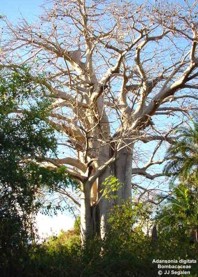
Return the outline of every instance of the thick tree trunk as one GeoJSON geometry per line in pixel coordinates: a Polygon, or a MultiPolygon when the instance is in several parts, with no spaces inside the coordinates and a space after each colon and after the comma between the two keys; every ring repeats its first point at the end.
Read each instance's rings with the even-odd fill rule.
{"type": "MultiPolygon", "coordinates": [[[[108,177],[111,175],[111,166],[108,166],[99,178],[98,183],[98,187],[99,201],[98,205],[99,215],[98,219],[99,221],[98,223],[100,231],[100,236],[103,240],[105,236],[107,231],[107,227],[108,221],[107,223],[108,218],[108,214],[111,206],[110,199],[107,199],[103,197],[103,183],[106,179],[108,177]]],[[[102,165],[108,161],[111,155],[110,146],[108,145],[106,145],[100,148],[99,157],[99,165],[102,165]]]]}
{"type": "MultiPolygon", "coordinates": [[[[91,125],[93,125],[92,132],[90,132],[91,139],[89,139],[89,157],[92,159],[97,159],[97,164],[99,167],[105,165],[113,155],[116,159],[115,162],[107,167],[98,178],[98,194],[97,201],[92,201],[91,196],[91,188],[92,184],[89,186],[85,184],[84,193],[82,200],[81,215],[81,222],[82,240],[85,241],[94,235],[100,233],[100,237],[104,239],[108,231],[108,219],[112,209],[116,205],[120,205],[131,199],[131,186],[132,164],[132,146],[130,140],[123,140],[122,145],[120,145],[118,150],[118,143],[110,143],[110,131],[108,119],[103,107],[103,102],[101,98],[98,98],[97,108],[98,112],[101,117],[96,129],[95,126],[94,115],[90,116],[91,125]],[[116,193],[118,197],[115,199],[115,191],[111,193],[114,195],[111,199],[111,195],[104,197],[103,192],[103,184],[108,176],[115,176],[120,184],[120,187],[116,193]]],[[[114,137],[114,138],[116,142],[116,137],[114,137]]]]}
{"type": "Polygon", "coordinates": [[[105,179],[111,175],[115,176],[118,180],[120,184],[120,187],[117,192],[117,198],[115,199],[111,199],[111,195],[107,198],[101,197],[100,204],[99,202],[100,222],[100,235],[103,240],[105,236],[108,231],[108,218],[111,211],[115,205],[120,205],[131,199],[131,188],[132,166],[132,148],[130,147],[125,147],[127,148],[123,148],[118,154],[118,157],[113,165],[113,166],[107,168],[100,178],[99,179],[100,186],[98,187],[102,188],[102,184],[105,180],[105,179]]]}
{"type": "Polygon", "coordinates": [[[118,191],[117,196],[117,204],[122,204],[127,201],[131,199],[131,187],[132,167],[132,148],[130,147],[124,147],[120,152],[118,156],[118,158],[115,162],[114,167],[114,176],[117,178],[121,185],[120,189],[118,191]]]}
{"type": "Polygon", "coordinates": [[[91,210],[90,197],[90,187],[85,184],[83,186],[83,190],[81,193],[81,215],[80,213],[81,219],[81,242],[84,247],[87,241],[87,240],[93,236],[93,226],[91,210]]]}
{"type": "MultiPolygon", "coordinates": [[[[113,201],[109,198],[105,198],[100,195],[99,210],[99,217],[100,223],[99,221],[100,231],[100,235],[101,239],[104,239],[108,230],[108,216],[110,211],[113,205],[112,202],[113,201]]],[[[100,187],[102,190],[102,185],[106,178],[110,176],[111,174],[110,168],[107,168],[100,178],[99,177],[100,187]]]]}

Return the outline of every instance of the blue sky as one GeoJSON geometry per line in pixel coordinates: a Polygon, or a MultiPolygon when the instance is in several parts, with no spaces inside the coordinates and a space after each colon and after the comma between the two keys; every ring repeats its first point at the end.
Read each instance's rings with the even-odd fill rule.
{"type": "MultiPolygon", "coordinates": [[[[19,20],[23,16],[26,20],[34,22],[37,18],[39,14],[43,11],[41,7],[45,0],[0,0],[0,15],[6,16],[10,21],[14,22],[19,20]]],[[[74,219],[67,211],[64,215],[59,212],[56,216],[47,216],[39,213],[36,219],[36,224],[38,229],[38,233],[41,239],[51,235],[56,235],[62,230],[66,230],[72,228],[74,223],[74,219]]]]}
{"type": "Polygon", "coordinates": [[[34,20],[42,10],[41,7],[44,1],[42,0],[1,0],[0,3],[1,3],[0,8],[0,13],[1,15],[5,15],[11,20],[15,20],[20,18],[22,14],[25,18],[31,19],[29,20],[34,20]]]}
{"type": "MultiPolygon", "coordinates": [[[[0,3],[0,15],[4,15],[8,17],[8,19],[14,22],[21,18],[22,16],[28,20],[32,21],[36,21],[39,14],[43,12],[41,7],[45,0],[1,0],[0,3]]],[[[38,224],[40,228],[39,233],[42,234],[48,234],[52,232],[57,232],[61,229],[68,228],[72,227],[73,221],[70,216],[66,215],[65,214],[64,219],[60,214],[56,217],[50,218],[46,217],[43,215],[39,215],[37,221],[38,224]]],[[[183,4],[183,0],[178,0],[176,1],[183,4]]],[[[194,1],[189,0],[189,3],[192,3],[194,1]]],[[[150,0],[151,3],[154,0],[150,0]]]]}
{"type": "MultiPolygon", "coordinates": [[[[26,19],[32,20],[35,20],[38,15],[38,14],[42,12],[42,7],[41,9],[42,4],[46,3],[46,1],[44,0],[1,0],[0,3],[0,15],[5,15],[11,20],[15,20],[20,18],[22,14],[26,19]]],[[[184,2],[184,0],[179,0],[175,1],[169,1],[172,2],[177,2],[181,4],[185,3],[184,2]]],[[[188,0],[189,4],[193,3],[195,1],[193,0],[188,0]]],[[[152,0],[148,1],[152,3],[154,1],[152,0]]],[[[144,2],[146,1],[142,1],[140,2],[144,2]]]]}

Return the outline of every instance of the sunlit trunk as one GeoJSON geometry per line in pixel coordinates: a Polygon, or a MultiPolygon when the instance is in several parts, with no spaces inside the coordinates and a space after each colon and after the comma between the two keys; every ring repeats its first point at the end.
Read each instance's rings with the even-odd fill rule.
{"type": "Polygon", "coordinates": [[[85,246],[88,239],[92,237],[93,236],[92,217],[91,213],[90,196],[90,188],[84,184],[84,187],[82,192],[81,193],[81,215],[80,213],[81,219],[81,241],[83,246],[85,246]]]}
{"type": "Polygon", "coordinates": [[[108,221],[109,215],[115,205],[119,205],[122,204],[131,199],[131,187],[132,165],[132,149],[128,147],[129,148],[123,148],[120,152],[115,162],[111,167],[107,168],[105,172],[99,177],[100,186],[102,189],[102,184],[105,180],[105,179],[111,175],[115,176],[120,184],[120,187],[117,192],[117,198],[111,198],[111,195],[108,196],[108,198],[101,197],[100,204],[99,202],[100,220],[100,235],[103,240],[105,236],[108,231],[108,221]]]}
{"type": "Polygon", "coordinates": [[[132,167],[132,151],[131,147],[125,147],[127,148],[123,148],[120,152],[118,158],[115,163],[114,168],[115,169],[114,174],[115,176],[118,180],[121,186],[120,187],[117,194],[117,204],[122,204],[127,201],[131,199],[131,187],[132,167]]]}
{"type": "MultiPolygon", "coordinates": [[[[111,200],[108,198],[104,198],[103,195],[103,184],[106,179],[106,178],[110,176],[112,172],[111,171],[111,166],[110,166],[106,168],[106,169],[103,173],[99,178],[99,192],[98,190],[99,197],[99,201],[98,205],[99,211],[99,216],[98,218],[99,222],[100,236],[103,240],[105,236],[108,228],[107,229],[108,221],[108,216],[111,206],[111,200]]],[[[105,146],[100,148],[100,157],[99,162],[101,165],[108,161],[111,155],[110,146],[108,145],[105,146]]]]}

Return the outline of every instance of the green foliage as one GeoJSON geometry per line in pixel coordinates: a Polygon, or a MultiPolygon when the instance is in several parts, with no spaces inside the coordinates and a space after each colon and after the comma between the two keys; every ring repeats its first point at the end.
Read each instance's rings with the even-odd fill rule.
{"type": "Polygon", "coordinates": [[[198,173],[197,169],[198,163],[198,124],[196,120],[192,125],[187,128],[181,128],[176,131],[180,136],[178,140],[169,148],[168,153],[169,162],[165,168],[165,170],[168,174],[172,175],[178,179],[174,178],[171,184],[172,188],[172,192],[171,196],[161,210],[158,217],[160,229],[164,230],[165,228],[167,234],[171,232],[176,232],[180,239],[189,241],[192,232],[198,232],[198,208],[197,204],[198,190],[198,173]]]}
{"type": "Polygon", "coordinates": [[[103,188],[102,193],[104,198],[109,199],[117,199],[117,192],[121,186],[121,185],[118,180],[115,176],[110,176],[108,177],[107,177],[103,183],[103,188]]]}
{"type": "MultiPolygon", "coordinates": [[[[19,100],[11,96],[9,101],[5,101],[6,109],[2,110],[0,121],[1,128],[0,135],[0,158],[2,166],[0,170],[0,185],[1,191],[0,204],[0,245],[2,254],[0,260],[2,276],[39,277],[51,276],[78,277],[104,277],[108,276],[123,277],[136,277],[157,276],[157,266],[152,263],[152,259],[194,259],[198,256],[197,243],[190,241],[191,231],[196,229],[198,220],[197,196],[197,177],[194,170],[195,166],[191,164],[191,175],[186,178],[179,178],[183,180],[178,186],[174,186],[172,195],[160,209],[159,213],[156,217],[158,228],[158,240],[152,241],[152,236],[145,232],[145,225],[152,225],[151,216],[152,206],[149,204],[128,202],[114,207],[109,218],[109,231],[105,240],[101,241],[97,238],[92,239],[85,248],[81,248],[80,237],[79,219],[77,219],[73,230],[65,232],[62,231],[58,237],[52,237],[40,244],[33,244],[33,227],[30,215],[40,206],[35,200],[36,190],[46,184],[52,191],[54,186],[68,186],[71,182],[66,173],[65,166],[55,170],[50,170],[37,164],[36,159],[55,152],[56,146],[55,137],[45,120],[48,113],[49,102],[45,101],[32,102],[33,106],[28,105],[22,116],[17,117],[13,110],[18,108],[19,100]]],[[[116,199],[120,184],[115,177],[110,176],[104,183],[103,196],[110,200],[116,199]]],[[[198,269],[196,264],[191,271],[191,276],[195,276],[198,269]]],[[[29,97],[27,93],[20,104],[29,97]]]]}
{"type": "Polygon", "coordinates": [[[52,188],[55,184],[63,182],[66,186],[69,182],[63,169],[53,171],[43,167],[39,166],[38,161],[51,154],[55,155],[56,147],[56,141],[54,133],[51,127],[47,124],[46,119],[49,113],[49,101],[44,98],[40,98],[41,92],[35,89],[35,85],[29,78],[28,69],[24,68],[18,71],[1,71],[0,82],[0,161],[1,165],[0,170],[0,253],[1,251],[0,264],[1,276],[14,276],[18,273],[21,277],[24,262],[27,258],[29,246],[34,240],[33,215],[37,211],[39,204],[36,200],[37,191],[44,185],[52,188]]]}
{"type": "Polygon", "coordinates": [[[75,219],[74,226],[74,230],[76,234],[80,235],[80,216],[79,216],[75,219]]]}
{"type": "Polygon", "coordinates": [[[167,158],[169,161],[166,166],[165,168],[165,172],[170,175],[173,176],[178,177],[183,180],[189,178],[193,174],[196,179],[198,178],[198,173],[197,169],[198,163],[198,122],[194,121],[196,122],[192,122],[192,126],[180,128],[175,132],[178,137],[177,141],[170,147],[167,154],[167,158]]]}
{"type": "MultiPolygon", "coordinates": [[[[191,244],[186,240],[181,240],[179,234],[180,230],[175,228],[168,232],[164,229],[160,231],[159,237],[156,243],[152,242],[151,236],[146,235],[141,227],[138,223],[143,221],[145,215],[145,222],[149,213],[150,207],[145,208],[143,204],[134,206],[134,214],[130,204],[128,203],[117,208],[112,212],[111,219],[111,227],[105,240],[102,241],[97,238],[92,239],[85,248],[81,248],[79,230],[72,230],[65,232],[62,231],[58,237],[51,237],[46,241],[39,245],[33,245],[29,251],[26,262],[23,265],[23,274],[19,276],[31,277],[36,276],[43,277],[47,276],[51,277],[55,276],[74,277],[82,276],[83,277],[104,277],[108,276],[123,277],[138,277],[157,276],[157,265],[152,263],[153,259],[194,259],[198,253],[195,245],[191,244]]],[[[190,276],[196,276],[197,269],[197,265],[193,265],[190,276]]]]}
{"type": "Polygon", "coordinates": [[[70,231],[64,232],[62,231],[58,237],[52,237],[47,240],[43,244],[34,246],[29,253],[29,259],[24,271],[24,276],[43,276],[41,277],[50,276],[48,277],[59,276],[69,277],[76,276],[80,276],[82,268],[81,259],[81,254],[80,239],[79,235],[73,230],[70,231]]]}
{"type": "Polygon", "coordinates": [[[193,242],[191,235],[193,231],[197,231],[198,225],[197,227],[198,219],[198,212],[197,199],[198,195],[197,192],[191,190],[184,184],[182,183],[173,189],[172,196],[162,208],[157,217],[159,229],[159,231],[166,234],[166,235],[171,234],[175,234],[175,236],[182,241],[193,242]]]}

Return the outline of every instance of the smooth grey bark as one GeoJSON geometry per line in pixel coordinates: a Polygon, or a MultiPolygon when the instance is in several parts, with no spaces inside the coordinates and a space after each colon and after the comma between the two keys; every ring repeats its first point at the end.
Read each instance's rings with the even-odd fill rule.
{"type": "Polygon", "coordinates": [[[127,201],[131,199],[131,188],[132,168],[132,148],[127,146],[121,150],[118,156],[118,158],[115,162],[114,167],[114,175],[118,180],[121,186],[117,193],[117,204],[122,204],[127,201]]]}
{"type": "MultiPolygon", "coordinates": [[[[29,77],[40,86],[44,86],[47,90],[47,94],[53,101],[52,110],[52,117],[49,121],[52,127],[64,134],[71,147],[75,149],[76,155],[72,163],[70,158],[62,159],[57,159],[55,166],[69,165],[68,173],[83,184],[81,222],[84,239],[94,232],[96,224],[101,226],[101,235],[106,233],[108,213],[115,202],[103,198],[94,206],[90,198],[91,184],[85,181],[85,174],[87,164],[92,160],[97,160],[100,166],[106,163],[110,156],[110,140],[112,135],[115,143],[122,140],[123,144],[117,154],[117,159],[114,164],[108,167],[98,178],[99,198],[101,193],[102,184],[106,177],[114,175],[122,185],[118,193],[118,204],[130,199],[131,184],[132,144],[121,139],[125,138],[130,139],[133,133],[152,125],[152,115],[163,115],[172,116],[177,111],[186,115],[188,110],[192,111],[192,104],[184,99],[196,101],[198,57],[197,56],[197,25],[195,21],[196,9],[192,10],[187,6],[171,5],[170,11],[166,4],[166,15],[164,15],[164,6],[136,5],[131,1],[115,4],[116,1],[62,1],[53,0],[54,4],[51,11],[46,9],[40,23],[31,25],[24,19],[15,26],[5,19],[1,18],[7,27],[7,35],[2,36],[1,55],[1,65],[7,68],[19,68],[24,64],[31,68],[29,77]],[[117,119],[120,130],[113,135],[115,128],[110,128],[117,119]],[[95,218],[95,207],[101,213],[95,218]],[[111,25],[107,26],[107,11],[111,25]],[[181,41],[181,51],[177,50],[181,41]],[[167,60],[167,56],[173,58],[167,60]],[[44,73],[38,75],[40,71],[44,73]]],[[[164,141],[171,132],[159,130],[164,141]]],[[[159,132],[152,128],[148,132],[152,136],[159,132]]]]}
{"type": "MultiPolygon", "coordinates": [[[[99,214],[98,218],[99,222],[98,222],[100,233],[101,240],[102,239],[104,239],[107,232],[108,216],[111,207],[110,200],[103,197],[103,183],[106,179],[108,177],[111,175],[111,168],[112,167],[108,166],[99,178],[98,183],[98,189],[99,199],[98,208],[99,214]]],[[[111,152],[110,145],[108,144],[100,148],[99,157],[99,164],[101,165],[108,161],[111,155],[111,152]]]]}
{"type": "Polygon", "coordinates": [[[86,183],[83,185],[83,189],[81,193],[81,215],[80,213],[81,221],[81,241],[83,246],[85,246],[86,242],[93,234],[92,219],[90,201],[90,188],[86,183]]]}
{"type": "MultiPolygon", "coordinates": [[[[107,177],[111,176],[115,176],[120,184],[120,188],[118,189],[116,198],[111,198],[111,194],[106,198],[100,193],[99,197],[100,201],[98,206],[99,214],[98,220],[101,221],[97,223],[100,227],[100,238],[104,239],[108,231],[108,221],[109,215],[115,205],[120,205],[131,199],[131,188],[132,166],[132,147],[126,146],[121,149],[117,154],[117,158],[113,165],[108,167],[105,171],[99,178],[99,188],[101,192],[103,184],[107,177]]],[[[103,162],[108,158],[109,160],[111,154],[110,147],[106,147],[104,152],[104,156],[102,158],[103,162]]],[[[116,192],[111,192],[114,194],[116,192]]]]}
{"type": "MultiPolygon", "coordinates": [[[[107,198],[102,197],[99,204],[99,217],[100,223],[99,221],[100,231],[100,235],[101,239],[104,239],[107,233],[108,229],[108,217],[110,210],[112,206],[111,201],[110,199],[105,199],[107,198]]],[[[102,180],[104,180],[109,176],[108,171],[110,170],[107,170],[100,178],[101,186],[102,184],[102,180]]]]}

